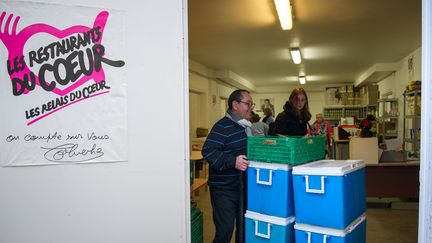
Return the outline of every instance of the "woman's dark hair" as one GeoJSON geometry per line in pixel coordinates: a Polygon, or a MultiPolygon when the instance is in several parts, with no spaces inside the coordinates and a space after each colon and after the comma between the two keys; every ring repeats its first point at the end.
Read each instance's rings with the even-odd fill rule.
{"type": "Polygon", "coordinates": [[[307,121],[309,121],[312,115],[311,114],[309,110],[308,102],[308,98],[306,93],[304,89],[301,87],[296,87],[292,92],[289,98],[284,107],[288,105],[290,106],[291,110],[293,110],[297,117],[305,119],[307,121]],[[299,94],[303,94],[304,95],[306,99],[305,104],[302,110],[298,111],[300,110],[295,109],[294,103],[296,98],[299,94]]]}
{"type": "Polygon", "coordinates": [[[266,117],[267,116],[272,116],[273,114],[272,115],[272,110],[269,108],[265,108],[263,111],[266,117]]]}
{"type": "Polygon", "coordinates": [[[252,115],[251,122],[254,123],[261,121],[260,120],[260,116],[256,113],[252,113],[252,115]]]}
{"type": "Polygon", "coordinates": [[[228,105],[230,110],[232,110],[232,102],[235,101],[240,102],[243,98],[242,93],[244,92],[249,94],[249,91],[243,89],[240,89],[233,91],[230,95],[228,99],[228,105]]]}

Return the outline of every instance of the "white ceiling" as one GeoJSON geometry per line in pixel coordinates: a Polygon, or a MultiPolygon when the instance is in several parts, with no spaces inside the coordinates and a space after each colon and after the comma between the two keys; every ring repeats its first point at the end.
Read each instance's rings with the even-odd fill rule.
{"type": "Polygon", "coordinates": [[[190,58],[214,70],[229,70],[239,75],[256,86],[283,85],[298,84],[297,78],[302,71],[307,75],[308,84],[353,83],[374,64],[397,62],[421,46],[421,0],[293,0],[295,17],[292,30],[283,31],[278,20],[273,0],[188,0],[189,54],[190,58]],[[298,66],[293,63],[288,51],[289,47],[300,47],[304,61],[298,66]]]}

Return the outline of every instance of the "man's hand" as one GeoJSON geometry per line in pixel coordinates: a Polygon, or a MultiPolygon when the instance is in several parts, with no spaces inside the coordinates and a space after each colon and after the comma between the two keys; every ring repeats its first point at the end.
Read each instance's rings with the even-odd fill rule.
{"type": "Polygon", "coordinates": [[[236,157],[236,161],[235,168],[242,171],[246,171],[247,167],[248,169],[249,161],[248,162],[247,157],[244,155],[240,155],[236,157]]]}

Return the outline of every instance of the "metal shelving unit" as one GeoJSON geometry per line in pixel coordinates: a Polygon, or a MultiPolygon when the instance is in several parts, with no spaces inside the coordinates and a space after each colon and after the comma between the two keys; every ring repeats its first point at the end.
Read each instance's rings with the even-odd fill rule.
{"type": "Polygon", "coordinates": [[[362,106],[334,106],[324,107],[323,110],[324,119],[328,121],[339,121],[343,117],[350,117],[354,116],[359,120],[365,119],[368,114],[376,115],[377,106],[375,105],[364,105],[362,106]]]}
{"type": "Polygon", "coordinates": [[[418,160],[420,155],[420,140],[421,118],[421,90],[413,90],[415,91],[404,92],[404,117],[403,121],[404,125],[403,136],[403,147],[407,155],[408,159],[418,160]]]}
{"type": "Polygon", "coordinates": [[[385,139],[392,139],[398,137],[398,122],[399,118],[398,103],[398,98],[384,98],[382,99],[378,99],[377,116],[377,135],[379,143],[383,143],[385,139]]]}

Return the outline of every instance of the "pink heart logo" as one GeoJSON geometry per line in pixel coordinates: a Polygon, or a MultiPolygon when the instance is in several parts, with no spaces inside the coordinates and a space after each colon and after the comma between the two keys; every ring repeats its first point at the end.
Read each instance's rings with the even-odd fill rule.
{"type": "MultiPolygon", "coordinates": [[[[108,12],[102,11],[96,17],[92,28],[85,26],[78,25],[62,30],[61,30],[49,25],[40,23],[31,25],[24,28],[17,34],[16,31],[20,16],[17,16],[13,24],[11,33],[8,33],[9,27],[12,21],[13,16],[11,13],[5,23],[4,31],[0,31],[0,39],[4,44],[8,50],[8,62],[12,64],[17,63],[21,63],[22,65],[19,69],[19,71],[9,72],[11,80],[29,80],[32,73],[26,62],[19,62],[20,58],[23,59],[24,53],[24,47],[28,40],[34,35],[40,33],[44,33],[52,35],[59,39],[65,38],[74,34],[83,33],[96,29],[100,32],[100,37],[94,43],[95,46],[104,47],[101,45],[103,33],[109,14],[108,12]]],[[[99,68],[94,68],[91,73],[84,75],[74,81],[71,81],[71,84],[62,89],[52,81],[45,80],[44,83],[40,83],[41,80],[39,76],[33,74],[34,83],[39,86],[60,96],[63,96],[71,92],[92,79],[97,83],[105,80],[105,74],[99,63],[99,68]],[[49,90],[45,88],[48,84],[53,84],[56,86],[49,89],[49,90]]],[[[27,82],[17,83],[15,89],[20,89],[22,94],[26,94],[35,87],[25,87],[27,82]]],[[[2,26],[7,12],[3,12],[0,17],[0,26],[2,26]]],[[[100,53],[100,55],[104,55],[104,49],[100,50],[93,50],[100,53]]],[[[106,64],[113,61],[107,60],[106,64]]],[[[93,66],[96,64],[92,62],[93,66]]]]}

